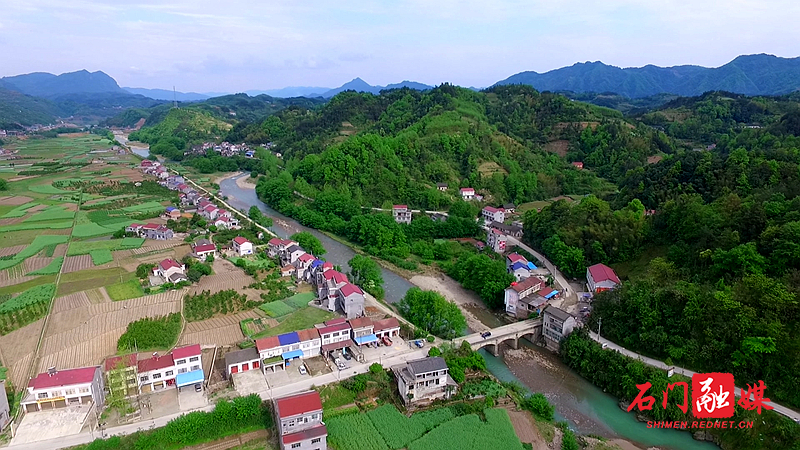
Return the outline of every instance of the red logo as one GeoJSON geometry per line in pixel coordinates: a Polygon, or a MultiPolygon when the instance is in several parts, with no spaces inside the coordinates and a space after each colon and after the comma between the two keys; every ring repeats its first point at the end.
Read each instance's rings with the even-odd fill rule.
{"type": "Polygon", "coordinates": [[[732,417],[734,413],[735,397],[734,393],[735,388],[733,375],[729,373],[707,373],[705,374],[694,374],[692,377],[692,414],[698,418],[728,418],[732,417]]]}

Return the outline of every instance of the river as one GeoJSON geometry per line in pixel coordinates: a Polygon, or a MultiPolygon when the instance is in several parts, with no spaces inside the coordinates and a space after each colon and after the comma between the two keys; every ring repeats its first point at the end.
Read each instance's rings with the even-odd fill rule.
{"type": "MultiPolygon", "coordinates": [[[[502,360],[481,349],[490,371],[502,381],[518,381],[531,391],[543,393],[556,407],[558,419],[569,421],[572,428],[582,434],[593,434],[611,438],[626,439],[644,447],[653,446],[673,450],[711,450],[719,448],[712,444],[693,440],[689,433],[657,429],[647,429],[644,424],[635,420],[634,415],[621,410],[616,399],[610,395],[606,394],[564,365],[558,357],[547,351],[531,345],[525,345],[516,350],[506,348],[502,360]]],[[[275,221],[272,230],[283,239],[299,231],[307,231],[318,237],[327,250],[326,259],[348,271],[347,261],[355,254],[352,249],[316,230],[302,226],[296,221],[273,210],[259,200],[253,189],[242,189],[236,183],[236,177],[229,177],[220,182],[221,193],[233,207],[247,210],[253,204],[275,221]]],[[[413,284],[390,270],[381,267],[387,302],[398,302],[413,284]]],[[[500,325],[499,320],[490,313],[478,315],[479,319],[492,327],[500,325]]]]}

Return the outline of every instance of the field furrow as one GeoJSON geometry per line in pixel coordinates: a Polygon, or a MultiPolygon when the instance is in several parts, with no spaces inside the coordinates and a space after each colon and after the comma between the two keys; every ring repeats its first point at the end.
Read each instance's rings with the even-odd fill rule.
{"type": "Polygon", "coordinates": [[[53,261],[54,257],[30,257],[25,260],[24,264],[26,273],[36,271],[45,267],[53,261]]]}
{"type": "Polygon", "coordinates": [[[3,271],[0,275],[0,287],[4,287],[22,283],[32,280],[36,278],[35,276],[25,276],[13,278],[9,278],[5,273],[9,271],[3,271]]]}
{"type": "Polygon", "coordinates": [[[20,252],[25,249],[28,245],[18,245],[16,246],[0,248],[0,257],[12,255],[14,255],[20,252]]]}
{"type": "Polygon", "coordinates": [[[55,314],[76,308],[89,306],[91,302],[88,296],[84,291],[61,297],[55,299],[51,314],[55,314]]]}
{"type": "Polygon", "coordinates": [[[62,273],[70,273],[88,269],[93,268],[94,266],[90,255],[86,255],[72,256],[65,257],[62,269],[62,273]]]}
{"type": "Polygon", "coordinates": [[[42,328],[44,320],[42,319],[12,332],[4,336],[0,336],[0,353],[2,354],[3,362],[11,371],[11,377],[16,386],[23,386],[28,379],[27,366],[30,362],[30,358],[35,350],[42,328]]]}

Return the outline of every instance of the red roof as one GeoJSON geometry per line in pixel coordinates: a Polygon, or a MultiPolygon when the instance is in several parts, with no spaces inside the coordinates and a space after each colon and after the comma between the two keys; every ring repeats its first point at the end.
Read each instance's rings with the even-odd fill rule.
{"type": "Polygon", "coordinates": [[[270,245],[276,246],[283,243],[283,240],[278,238],[273,238],[268,241],[269,246],[270,245]]]}
{"type": "Polygon", "coordinates": [[[166,270],[170,268],[176,268],[180,269],[181,265],[179,263],[172,259],[165,259],[159,264],[162,270],[166,270]]]}
{"type": "Polygon", "coordinates": [[[347,319],[343,318],[337,318],[335,319],[334,319],[324,322],[325,325],[329,326],[341,324],[347,322],[347,319]]]}
{"type": "Polygon", "coordinates": [[[496,228],[492,228],[491,231],[493,234],[502,235],[503,235],[503,232],[496,228]]]}
{"type": "Polygon", "coordinates": [[[323,277],[327,280],[333,279],[336,283],[347,283],[348,281],[346,276],[340,272],[334,270],[330,270],[323,273],[323,277]]]}
{"type": "Polygon", "coordinates": [[[537,292],[537,296],[538,295],[542,297],[545,297],[555,291],[555,290],[549,287],[543,287],[542,289],[537,292]]]}
{"type": "Polygon", "coordinates": [[[474,188],[461,188],[460,190],[462,193],[469,192],[474,192],[474,188]]]}
{"type": "Polygon", "coordinates": [[[151,223],[145,224],[147,225],[142,226],[143,229],[154,230],[156,230],[157,229],[159,225],[151,223]]]}
{"type": "Polygon", "coordinates": [[[376,332],[388,329],[395,328],[399,328],[400,326],[398,319],[392,316],[391,318],[379,320],[373,322],[374,326],[374,331],[376,332]]]}
{"type": "Polygon", "coordinates": [[[407,205],[393,205],[393,209],[408,209],[407,205]]]}
{"type": "Polygon", "coordinates": [[[510,287],[518,293],[530,288],[535,287],[543,284],[542,280],[537,277],[530,277],[518,283],[513,283],[510,287]]]}
{"type": "Polygon", "coordinates": [[[228,211],[224,209],[220,209],[218,213],[221,215],[223,214],[227,214],[228,212],[228,211]]]}
{"type": "Polygon", "coordinates": [[[297,331],[298,336],[301,342],[304,341],[308,341],[320,338],[319,331],[315,328],[306,329],[297,331]]]}
{"type": "Polygon", "coordinates": [[[285,446],[293,443],[310,440],[316,438],[322,437],[327,435],[327,429],[325,425],[318,425],[314,427],[300,432],[289,434],[282,436],[282,441],[285,446]]]}
{"type": "Polygon", "coordinates": [[[313,391],[282,398],[277,400],[276,405],[278,412],[280,418],[286,418],[298,415],[322,410],[321,400],[318,392],[313,391]]]}
{"type": "Polygon", "coordinates": [[[311,255],[307,253],[305,253],[298,257],[298,260],[305,262],[307,262],[315,260],[315,258],[311,255]]]}
{"type": "Polygon", "coordinates": [[[202,244],[204,245],[199,245],[195,246],[194,251],[195,253],[202,252],[212,251],[216,251],[216,245],[214,244],[202,244]]]}
{"type": "Polygon", "coordinates": [[[357,286],[351,283],[346,283],[340,288],[340,292],[345,296],[349,296],[355,294],[362,294],[363,296],[363,291],[357,286]]]}
{"type": "Polygon", "coordinates": [[[195,345],[186,346],[174,349],[171,353],[174,359],[180,359],[189,357],[194,356],[201,355],[201,348],[199,344],[193,344],[195,345]]]}
{"type": "Polygon", "coordinates": [[[249,242],[247,239],[240,236],[237,237],[232,240],[237,244],[240,245],[242,245],[249,242]]]}
{"type": "Polygon", "coordinates": [[[218,208],[212,204],[208,204],[202,209],[207,212],[211,212],[217,210],[218,208]]]}
{"type": "Polygon", "coordinates": [[[259,351],[272,349],[276,348],[281,347],[279,340],[277,336],[271,336],[269,337],[261,338],[256,340],[255,343],[256,347],[259,351]]]}
{"type": "Polygon", "coordinates": [[[320,334],[321,335],[328,334],[344,330],[348,330],[351,329],[350,325],[347,323],[342,323],[344,324],[339,324],[325,327],[318,330],[320,334]]]}
{"type": "Polygon", "coordinates": [[[370,318],[366,317],[362,317],[358,318],[349,320],[350,325],[354,329],[359,328],[363,328],[373,326],[373,322],[370,318]]]}
{"type": "Polygon", "coordinates": [[[97,367],[86,367],[84,368],[70,369],[57,372],[51,376],[47,373],[41,373],[29,381],[28,386],[37,389],[44,389],[54,387],[66,386],[79,384],[92,383],[97,367]]]}
{"type": "Polygon", "coordinates": [[[130,227],[137,228],[142,227],[142,225],[137,223],[133,223],[128,226],[130,227]]]}
{"type": "Polygon", "coordinates": [[[519,261],[523,261],[527,262],[527,260],[521,255],[517,253],[512,253],[508,255],[507,256],[507,257],[512,264],[519,261]]]}
{"type": "Polygon", "coordinates": [[[484,211],[486,211],[493,214],[493,213],[500,212],[501,210],[497,208],[489,206],[484,207],[484,211]]]}
{"type": "Polygon", "coordinates": [[[331,269],[333,268],[333,264],[329,262],[325,261],[322,266],[323,270],[327,269],[331,269]]]}
{"type": "Polygon", "coordinates": [[[111,370],[117,369],[119,367],[124,368],[138,365],[137,362],[136,354],[127,354],[129,355],[117,356],[106,359],[104,366],[104,370],[107,372],[111,370]]]}
{"type": "Polygon", "coordinates": [[[143,160],[140,165],[143,166],[150,166],[152,165],[152,161],[148,160],[143,160]]]}
{"type": "Polygon", "coordinates": [[[603,264],[596,264],[587,268],[591,276],[595,283],[606,281],[611,281],[615,283],[619,284],[620,282],[619,278],[611,268],[603,264]]]}
{"type": "Polygon", "coordinates": [[[138,362],[138,370],[140,373],[155,370],[162,369],[167,367],[174,366],[174,360],[172,354],[168,354],[163,356],[157,356],[144,360],[138,362]]]}

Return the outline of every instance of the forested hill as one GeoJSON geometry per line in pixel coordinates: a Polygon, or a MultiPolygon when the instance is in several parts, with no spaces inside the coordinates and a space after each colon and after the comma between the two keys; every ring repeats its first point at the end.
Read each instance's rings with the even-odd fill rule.
{"type": "Polygon", "coordinates": [[[341,93],[317,110],[289,108],[269,118],[264,123],[239,130],[245,139],[257,142],[265,137],[276,144],[300,190],[311,196],[323,189],[348,190],[363,204],[380,206],[387,201],[431,209],[447,208],[458,187],[473,187],[486,196],[489,203],[522,202],[545,199],[564,194],[583,194],[613,191],[613,187],[596,174],[616,178],[629,169],[644,166],[647,156],[656,152],[672,150],[663,135],[646,126],[637,126],[625,121],[619,112],[570,100],[560,95],[539,92],[525,86],[503,86],[480,93],[446,84],[425,92],[404,89],[385,92],[379,95],[350,92],[341,93]],[[575,170],[564,156],[597,170],[591,172],[575,170]],[[444,193],[437,191],[436,183],[446,183],[450,190],[444,193]]]}

